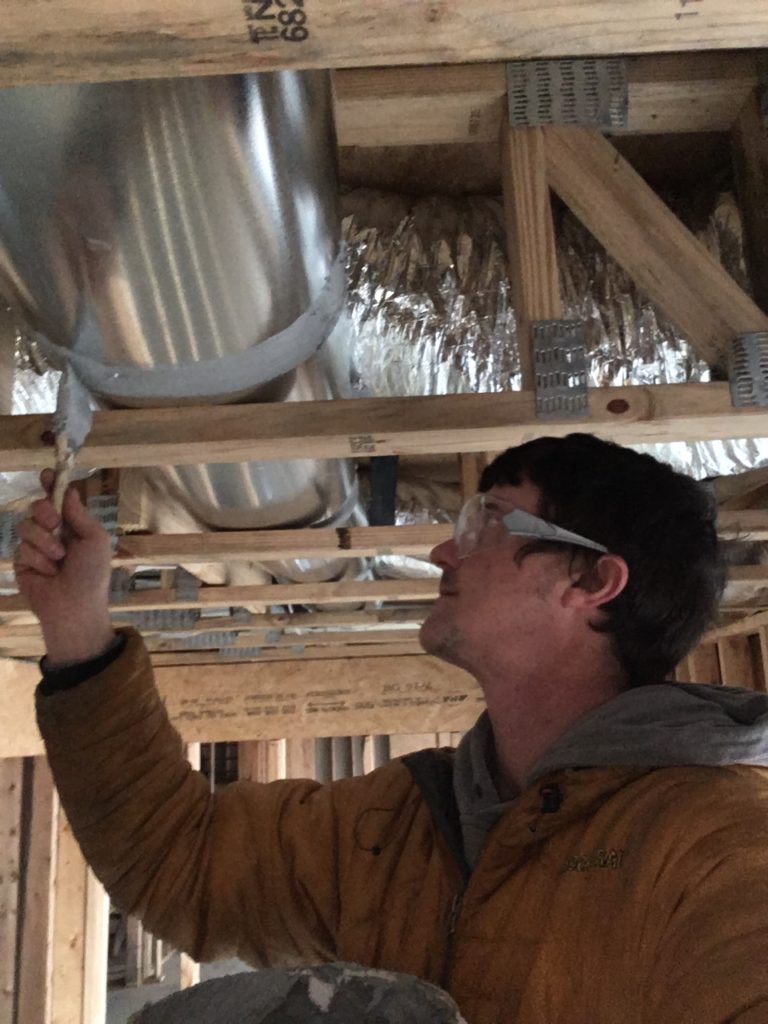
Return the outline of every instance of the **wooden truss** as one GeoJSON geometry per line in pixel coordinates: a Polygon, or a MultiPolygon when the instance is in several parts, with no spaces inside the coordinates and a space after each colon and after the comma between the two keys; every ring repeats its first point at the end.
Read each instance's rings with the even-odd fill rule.
{"type": "Polygon", "coordinates": [[[296,68],[354,68],[375,66],[473,63],[524,58],[711,50],[768,45],[768,10],[763,0],[709,0],[700,8],[683,0],[583,0],[555,0],[543,6],[538,0],[476,0],[472,3],[451,4],[443,0],[378,0],[374,3],[352,4],[338,0],[307,0],[293,5],[296,13],[279,23],[269,5],[231,0],[199,0],[193,5],[157,0],[128,0],[108,7],[100,0],[60,0],[51,11],[27,0],[4,0],[0,52],[0,84],[163,77],[296,68]]]}
{"type": "MultiPolygon", "coordinates": [[[[532,321],[562,316],[556,281],[549,190],[554,189],[711,364],[723,370],[735,334],[768,328],[768,142],[758,91],[760,68],[754,52],[712,52],[768,46],[768,6],[764,0],[584,0],[515,0],[449,4],[442,0],[389,0],[352,4],[331,0],[294,0],[288,33],[258,24],[262,3],[209,0],[184,5],[163,0],[61,0],[55,5],[5,0],[0,48],[0,86],[318,67],[334,67],[340,144],[359,147],[500,141],[510,264],[523,339],[532,321]],[[510,129],[506,126],[504,60],[628,53],[629,133],[731,131],[755,299],[743,294],[605,138],[577,128],[510,129]]],[[[725,383],[593,390],[586,420],[541,423],[535,417],[531,352],[523,344],[523,393],[243,407],[98,413],[80,464],[94,468],[120,467],[119,499],[124,532],[114,561],[124,565],[238,558],[263,559],[346,553],[351,557],[383,550],[423,554],[445,528],[292,531],[188,536],[141,536],[127,531],[141,525],[140,498],[129,494],[130,467],[221,461],[459,453],[465,490],[471,492],[479,469],[472,453],[491,452],[534,436],[586,429],[626,443],[768,436],[768,410],[732,408],[725,383]]],[[[194,607],[213,612],[175,638],[146,629],[161,693],[185,742],[403,732],[460,732],[475,720],[482,698],[469,676],[419,653],[415,631],[436,589],[432,580],[390,580],[277,586],[209,586],[183,598],[170,586],[130,595],[113,606],[116,613],[194,607]],[[296,615],[267,611],[273,605],[314,604],[320,610],[296,615]],[[229,614],[238,605],[255,609],[244,621],[229,614]]],[[[21,1024],[92,1024],[103,1019],[105,896],[85,866],[61,812],[44,762],[41,743],[32,714],[40,631],[18,596],[0,598],[0,950],[20,949],[19,970],[8,955],[0,956],[0,1017],[21,1024]],[[23,914],[16,918],[21,860],[26,864],[23,914]]],[[[753,590],[768,584],[764,566],[734,567],[730,583],[747,612],[708,639],[679,666],[677,677],[766,688],[768,614],[754,604],[753,590]]],[[[0,417],[0,470],[41,469],[53,462],[49,417],[0,417]]],[[[732,505],[720,515],[721,533],[766,537],[766,513],[732,505]]]]}

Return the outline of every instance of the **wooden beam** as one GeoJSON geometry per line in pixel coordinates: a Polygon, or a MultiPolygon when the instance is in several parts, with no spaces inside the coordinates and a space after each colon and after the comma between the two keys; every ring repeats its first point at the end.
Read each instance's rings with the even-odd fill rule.
{"type": "MultiPolygon", "coordinates": [[[[453,528],[448,524],[386,527],[353,527],[283,530],[231,531],[185,534],[121,535],[112,563],[114,567],[180,565],[192,562],[234,561],[241,560],[266,562],[298,558],[355,558],[394,554],[426,557],[434,546],[450,537],[453,528]]],[[[0,571],[12,569],[12,560],[0,558],[0,571]]]]}
{"type": "Polygon", "coordinates": [[[82,1020],[83,1024],[101,1024],[106,1020],[107,998],[110,901],[105,889],[92,871],[88,868],[86,878],[83,967],[83,999],[82,1020]]]}
{"type": "Polygon", "coordinates": [[[742,332],[768,330],[768,316],[761,310],[623,158],[609,141],[593,130],[568,127],[546,127],[544,131],[550,185],[631,277],[650,300],[654,301],[687,338],[696,354],[711,365],[724,369],[733,339],[742,332]]]}
{"type": "Polygon", "coordinates": [[[535,386],[532,323],[538,320],[561,319],[563,314],[561,299],[550,194],[547,179],[544,139],[541,128],[510,128],[504,125],[501,137],[501,156],[508,263],[516,319],[522,387],[527,390],[535,386]]]}
{"type": "Polygon", "coordinates": [[[757,633],[764,628],[768,628],[768,610],[760,609],[753,609],[734,622],[717,626],[706,635],[705,640],[715,642],[723,637],[732,636],[748,633],[757,633]]]}
{"type": "Polygon", "coordinates": [[[34,757],[31,778],[31,794],[25,858],[23,911],[21,923],[21,950],[19,968],[17,1024],[51,1024],[53,911],[55,894],[54,889],[54,870],[57,842],[58,798],[47,761],[43,756],[34,757]]]}
{"type": "MultiPolygon", "coordinates": [[[[254,459],[269,461],[289,459],[498,451],[540,435],[564,436],[576,429],[574,419],[537,421],[532,391],[477,394],[142,410],[113,410],[95,413],[92,431],[77,459],[82,468],[213,463],[254,459]]],[[[727,383],[596,388],[590,391],[590,415],[578,421],[577,427],[624,444],[743,438],[768,436],[768,411],[757,407],[733,408],[727,383]]],[[[44,469],[54,463],[50,441],[51,416],[41,415],[0,417],[0,471],[44,469]]],[[[617,193],[612,206],[625,228],[623,197],[617,193]]],[[[718,266],[707,284],[722,298],[718,266]]],[[[661,265],[653,258],[657,271],[678,280],[674,266],[661,265]]],[[[733,285],[749,311],[757,308],[733,285]]],[[[634,239],[633,228],[628,228],[627,245],[634,239]]],[[[734,330],[741,322],[732,316],[734,330]]],[[[603,156],[602,142],[594,140],[603,156]]]]}
{"type": "MultiPolygon", "coordinates": [[[[234,652],[225,659],[226,664],[240,663],[251,664],[286,661],[299,662],[309,662],[323,660],[386,658],[407,656],[414,657],[423,657],[425,653],[416,639],[410,642],[382,644],[367,644],[331,645],[327,647],[307,647],[299,653],[288,649],[264,649],[258,654],[249,654],[245,649],[240,657],[234,652]]],[[[156,667],[181,666],[222,665],[222,658],[219,654],[198,651],[182,652],[156,653],[151,656],[152,665],[156,667]]]]}
{"type": "Polygon", "coordinates": [[[733,138],[733,156],[739,205],[742,213],[746,255],[750,279],[755,299],[764,311],[768,312],[768,197],[768,128],[765,121],[768,116],[768,87],[761,90],[754,89],[747,99],[734,125],[733,138]]]}
{"type": "Polygon", "coordinates": [[[64,813],[61,809],[58,816],[57,855],[55,873],[55,902],[52,947],[53,964],[52,969],[52,1024],[82,1024],[84,984],[83,964],[84,954],[87,866],[64,813]]]}
{"type": "MultiPolygon", "coordinates": [[[[334,73],[338,140],[341,146],[373,147],[434,144],[495,143],[506,116],[506,71],[504,63],[356,68],[339,70],[334,73]]],[[[757,82],[755,55],[748,52],[703,53],[649,54],[627,58],[628,102],[628,125],[612,134],[729,132],[757,82]]]]}
{"type": "Polygon", "coordinates": [[[724,685],[751,689],[755,688],[755,671],[749,635],[738,635],[721,637],[717,644],[720,666],[721,680],[724,685]]]}
{"type": "MultiPolygon", "coordinates": [[[[116,611],[137,611],[158,609],[239,607],[256,604],[279,605],[333,605],[379,601],[399,601],[408,602],[433,600],[437,595],[438,580],[408,580],[369,580],[326,583],[224,586],[201,587],[193,597],[179,599],[175,590],[152,590],[132,592],[111,608],[116,611]]],[[[20,595],[0,596],[0,614],[24,610],[26,606],[20,595]]],[[[0,708],[0,722],[2,722],[2,708],[0,708]]]]}
{"type": "MultiPolygon", "coordinates": [[[[200,963],[194,960],[189,954],[180,953],[180,990],[184,990],[195,985],[200,982],[200,963]]],[[[187,745],[187,758],[192,768],[196,771],[200,771],[201,765],[201,746],[199,742],[187,745]]]]}
{"type": "Polygon", "coordinates": [[[202,534],[184,534],[124,536],[120,538],[114,562],[116,566],[179,564],[190,562],[234,560],[275,561],[298,558],[356,558],[395,554],[426,557],[434,546],[449,538],[453,532],[450,524],[372,527],[351,527],[286,530],[232,531],[202,534]]]}
{"type": "Polygon", "coordinates": [[[701,643],[686,657],[690,682],[716,684],[721,682],[720,670],[717,647],[714,643],[701,643]]]}
{"type": "MultiPolygon", "coordinates": [[[[430,656],[295,661],[272,664],[219,664],[215,673],[193,666],[155,668],[157,684],[171,719],[186,743],[305,737],[362,735],[386,732],[461,731],[470,727],[484,706],[481,693],[471,676],[430,656]]],[[[41,754],[43,745],[35,723],[33,694],[36,678],[14,687],[0,673],[0,703],[15,709],[0,731],[0,758],[41,754]]]]}
{"type": "Polygon", "coordinates": [[[23,763],[21,758],[0,760],[0,1021],[10,1021],[14,1018],[16,997],[16,961],[18,934],[19,879],[21,870],[21,830],[23,763]]]}
{"type": "Polygon", "coordinates": [[[4,0],[0,85],[197,75],[296,68],[356,67],[393,64],[458,63],[534,57],[705,50],[768,45],[768,13],[762,0],[709,0],[705,12],[661,5],[653,0],[589,0],[576,6],[569,0],[555,0],[545,8],[535,0],[483,0],[472,5],[416,4],[402,0],[377,0],[376,4],[352,5],[336,0],[319,0],[298,9],[292,37],[281,38],[275,8],[226,3],[222,0],[199,0],[193,10],[162,0],[132,0],[108,9],[98,0],[59,0],[55,18],[41,18],[40,9],[26,0],[4,0]]]}
{"type": "MultiPolygon", "coordinates": [[[[121,535],[112,563],[114,567],[181,565],[185,563],[247,560],[261,562],[305,558],[356,558],[395,554],[426,557],[433,547],[449,539],[453,529],[450,524],[426,524],[389,527],[356,527],[215,532],[187,534],[121,535]]],[[[722,537],[756,541],[768,539],[768,510],[747,509],[720,512],[718,527],[722,537]]],[[[11,571],[12,559],[0,559],[0,571],[11,571]]],[[[0,599],[0,616],[4,607],[0,599]]]]}

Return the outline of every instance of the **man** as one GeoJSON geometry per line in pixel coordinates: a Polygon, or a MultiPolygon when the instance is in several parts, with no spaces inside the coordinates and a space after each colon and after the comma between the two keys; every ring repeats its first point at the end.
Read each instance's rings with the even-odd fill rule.
{"type": "Polygon", "coordinates": [[[70,538],[56,540],[57,518],[48,500],[33,505],[17,556],[18,585],[41,620],[47,651],[37,714],[61,797],[84,852],[118,904],[143,918],[150,929],[202,960],[234,953],[255,964],[346,960],[413,973],[448,988],[470,1024],[754,1024],[768,1022],[768,772],[768,702],[761,694],[664,683],[664,678],[712,622],[724,582],[713,509],[702,487],[654,460],[587,435],[540,439],[504,453],[483,473],[480,495],[464,508],[453,539],[435,549],[432,559],[443,568],[441,595],[421,631],[425,649],[472,672],[484,691],[488,710],[454,753],[426,751],[392,763],[368,775],[323,786],[307,781],[232,785],[215,797],[184,761],[181,743],[167,721],[141,640],[129,630],[114,638],[107,610],[109,542],[71,492],[63,510],[70,538]]]}

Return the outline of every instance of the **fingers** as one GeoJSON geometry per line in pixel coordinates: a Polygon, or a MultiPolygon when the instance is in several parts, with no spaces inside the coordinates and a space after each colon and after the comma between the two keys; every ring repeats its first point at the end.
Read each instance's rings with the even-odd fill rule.
{"type": "Polygon", "coordinates": [[[65,548],[50,530],[35,520],[28,518],[20,523],[17,528],[17,532],[20,539],[28,549],[33,549],[52,562],[62,559],[65,555],[65,548]]]}
{"type": "Polygon", "coordinates": [[[34,504],[41,506],[36,517],[24,520],[16,527],[20,542],[14,554],[14,565],[17,576],[24,572],[33,571],[45,576],[55,576],[58,571],[57,562],[66,555],[64,548],[52,532],[58,519],[49,501],[41,501],[34,504]]]}
{"type": "Polygon", "coordinates": [[[37,500],[30,505],[28,512],[29,518],[23,522],[32,520],[45,530],[52,531],[56,529],[60,524],[60,518],[49,498],[37,500]]]}
{"type": "Polygon", "coordinates": [[[41,482],[49,493],[49,497],[35,501],[29,508],[29,516],[47,531],[57,531],[63,519],[74,535],[81,539],[85,539],[105,533],[96,519],[88,512],[81,500],[76,487],[70,486],[66,491],[62,508],[62,517],[57,514],[50,496],[55,478],[53,471],[47,470],[41,474],[41,482]]]}
{"type": "Polygon", "coordinates": [[[70,486],[65,494],[62,510],[62,518],[75,535],[83,540],[102,535],[106,536],[106,532],[96,519],[90,514],[82,502],[76,488],[70,486]]]}
{"type": "Polygon", "coordinates": [[[17,576],[29,571],[33,571],[44,576],[52,577],[58,574],[58,566],[56,562],[49,558],[41,551],[30,543],[23,542],[18,545],[14,554],[14,567],[17,576]]]}

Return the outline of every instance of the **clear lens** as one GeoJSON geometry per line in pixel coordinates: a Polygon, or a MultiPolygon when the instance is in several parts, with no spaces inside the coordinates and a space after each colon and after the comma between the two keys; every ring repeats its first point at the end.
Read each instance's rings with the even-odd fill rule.
{"type": "Polygon", "coordinates": [[[463,559],[481,547],[499,543],[508,538],[509,534],[501,519],[501,510],[487,507],[485,503],[486,494],[478,494],[469,499],[461,509],[454,531],[454,539],[459,557],[463,559]]]}
{"type": "Polygon", "coordinates": [[[461,509],[454,530],[454,539],[459,557],[464,558],[477,548],[482,534],[485,517],[485,511],[483,499],[483,495],[479,494],[474,496],[465,503],[461,509]]]}

